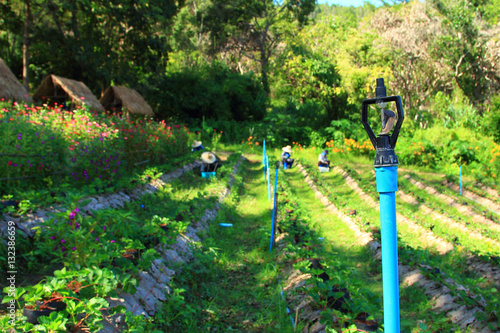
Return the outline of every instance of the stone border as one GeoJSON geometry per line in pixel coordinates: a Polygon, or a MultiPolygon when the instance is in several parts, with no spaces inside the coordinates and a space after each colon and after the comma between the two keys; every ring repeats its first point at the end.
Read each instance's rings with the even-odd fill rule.
{"type": "MultiPolygon", "coordinates": [[[[459,297],[450,295],[450,290],[447,286],[426,278],[421,272],[419,268],[413,269],[407,265],[399,264],[399,273],[402,285],[412,285],[417,283],[424,288],[425,295],[431,298],[431,301],[435,302],[433,308],[437,310],[445,312],[448,317],[462,328],[469,328],[474,332],[481,332],[486,333],[493,332],[485,324],[478,321],[474,315],[478,312],[482,312],[487,303],[482,298],[479,302],[474,300],[478,305],[469,310],[466,306],[455,302],[459,297]]],[[[327,208],[333,212],[338,211],[334,204],[330,202],[326,196],[320,192],[302,165],[298,162],[297,166],[299,170],[304,176],[306,181],[316,195],[327,208]],[[336,209],[331,209],[332,206],[336,209]]],[[[344,221],[346,217],[351,222],[347,225],[357,234],[362,232],[358,226],[345,214],[342,213],[337,216],[344,221]]],[[[381,260],[381,248],[373,248],[369,242],[362,241],[362,245],[370,244],[370,247],[374,256],[377,260],[381,260]]],[[[458,284],[449,277],[443,280],[449,285],[453,285],[456,290],[461,290],[468,292],[466,288],[458,284]]],[[[355,184],[355,182],[344,170],[336,167],[335,169],[343,171],[355,184]]],[[[427,269],[433,269],[429,266],[420,264],[419,267],[427,269]]],[[[364,193],[356,183],[357,188],[364,193]]],[[[439,274],[444,277],[444,272],[439,274]]]]}
{"type": "Polygon", "coordinates": [[[155,249],[162,255],[162,259],[158,259],[154,260],[149,271],[144,271],[140,272],[138,277],[139,281],[136,293],[133,295],[126,293],[119,294],[119,298],[106,297],[111,307],[102,311],[104,320],[104,328],[98,332],[103,333],[110,333],[121,332],[121,326],[124,325],[124,315],[119,314],[112,316],[108,316],[107,310],[119,305],[123,305],[135,315],[142,315],[146,318],[154,316],[161,306],[161,303],[167,300],[166,294],[171,293],[170,283],[172,276],[177,273],[173,270],[168,268],[168,264],[184,264],[189,262],[193,258],[192,247],[196,243],[201,241],[197,233],[208,228],[209,222],[215,219],[224,199],[231,194],[230,188],[234,181],[234,177],[240,165],[246,159],[243,155],[235,165],[227,185],[220,193],[214,208],[205,210],[203,217],[198,221],[187,227],[186,233],[178,235],[174,244],[170,246],[159,245],[155,249]]]}
{"type": "MultiPolygon", "coordinates": [[[[184,173],[188,172],[201,165],[201,161],[195,161],[182,167],[163,175],[157,179],[152,181],[148,184],[139,186],[129,191],[120,191],[115,193],[99,195],[85,198],[79,201],[90,200],[90,203],[80,208],[80,214],[84,215],[93,215],[92,211],[111,208],[123,208],[126,203],[136,200],[145,194],[154,193],[161,187],[167,183],[177,178],[181,177],[184,173]],[[125,192],[131,192],[128,194],[125,192]]],[[[33,228],[48,220],[51,214],[67,211],[65,207],[51,207],[48,209],[40,209],[35,212],[26,214],[26,217],[15,218],[5,213],[0,221],[0,235],[6,235],[7,229],[8,221],[14,221],[17,227],[25,233],[28,237],[32,237],[34,234],[33,228]]],[[[5,240],[6,236],[1,238],[5,240]]]]}

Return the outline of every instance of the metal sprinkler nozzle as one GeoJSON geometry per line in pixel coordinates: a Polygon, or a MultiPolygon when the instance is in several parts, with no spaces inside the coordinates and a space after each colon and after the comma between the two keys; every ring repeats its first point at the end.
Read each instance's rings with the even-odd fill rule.
{"type": "Polygon", "coordinates": [[[395,112],[388,110],[383,109],[382,112],[382,117],[384,117],[383,126],[382,130],[380,134],[380,135],[384,135],[389,133],[392,129],[395,123],[395,112]]]}

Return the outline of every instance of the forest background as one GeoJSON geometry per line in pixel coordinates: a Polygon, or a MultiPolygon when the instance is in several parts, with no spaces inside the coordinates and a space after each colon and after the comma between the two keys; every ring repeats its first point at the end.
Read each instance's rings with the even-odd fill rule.
{"type": "MultiPolygon", "coordinates": [[[[4,0],[0,5],[0,55],[31,93],[37,88],[44,76],[54,74],[82,81],[99,97],[109,85],[124,85],[138,90],[153,108],[157,120],[185,123],[207,141],[215,128],[224,132],[222,140],[228,144],[241,142],[250,136],[275,147],[296,143],[307,146],[346,145],[346,139],[361,141],[368,139],[361,125],[361,101],[374,96],[375,78],[384,77],[389,94],[401,95],[406,115],[397,151],[402,163],[444,168],[467,164],[481,178],[495,178],[500,169],[500,36],[500,0],[463,0],[393,1],[377,7],[368,3],[360,7],[316,4],[314,0],[220,0],[152,1],[26,0],[22,1],[4,0]]],[[[377,124],[378,113],[372,112],[371,123],[377,124]]]]}

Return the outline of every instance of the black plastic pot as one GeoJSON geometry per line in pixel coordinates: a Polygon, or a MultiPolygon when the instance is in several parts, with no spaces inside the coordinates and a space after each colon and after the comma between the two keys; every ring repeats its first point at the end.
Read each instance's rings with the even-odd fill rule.
{"type": "MultiPolygon", "coordinates": [[[[320,262],[319,259],[315,258],[309,258],[310,263],[309,267],[311,268],[318,269],[323,269],[323,267],[320,262]]],[[[329,280],[330,279],[328,274],[324,271],[318,275],[316,275],[317,277],[322,279],[323,281],[324,282],[329,280]]]]}
{"type": "MultiPolygon", "coordinates": [[[[51,312],[58,311],[62,311],[66,309],[66,303],[58,301],[52,301],[45,304],[45,308],[40,310],[36,310],[24,308],[23,311],[23,315],[27,317],[27,322],[34,324],[38,324],[38,318],[42,316],[49,316],[51,312]]],[[[42,305],[44,302],[37,302],[37,307],[42,305]]]]}
{"type": "Polygon", "coordinates": [[[332,292],[336,293],[340,292],[344,293],[343,295],[337,298],[330,295],[327,299],[327,307],[340,311],[343,313],[347,313],[348,311],[348,307],[343,305],[351,301],[350,295],[346,288],[340,288],[337,286],[332,286],[332,292]]]}
{"type": "Polygon", "coordinates": [[[374,320],[367,320],[370,314],[363,312],[356,316],[355,323],[356,327],[359,329],[369,332],[376,332],[378,327],[378,323],[374,320]]]}

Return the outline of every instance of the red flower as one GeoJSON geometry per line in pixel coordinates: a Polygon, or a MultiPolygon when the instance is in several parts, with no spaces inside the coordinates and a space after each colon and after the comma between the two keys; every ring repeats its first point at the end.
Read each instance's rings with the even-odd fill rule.
{"type": "Polygon", "coordinates": [[[8,164],[9,166],[12,165],[12,161],[8,161],[8,164]]]}

